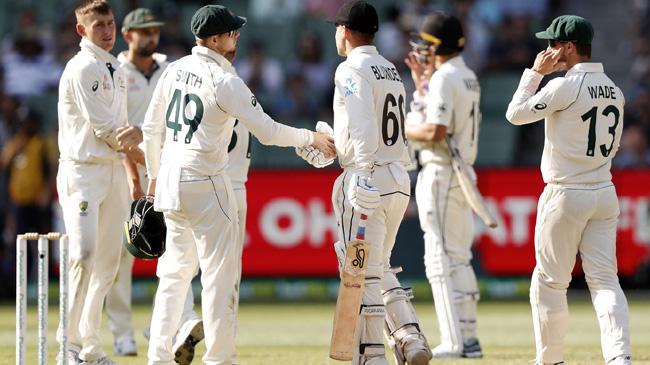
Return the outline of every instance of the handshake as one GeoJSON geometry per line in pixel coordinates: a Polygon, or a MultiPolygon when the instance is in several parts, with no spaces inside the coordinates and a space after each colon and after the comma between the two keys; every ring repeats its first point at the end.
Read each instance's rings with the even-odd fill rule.
{"type": "MultiPolygon", "coordinates": [[[[361,171],[353,173],[349,181],[346,195],[350,204],[357,212],[370,216],[372,215],[381,202],[380,192],[375,188],[369,171],[361,171]]],[[[331,155],[326,155],[320,150],[312,146],[296,148],[296,154],[313,166],[318,168],[322,168],[332,164],[336,156],[335,154],[331,155]]],[[[316,126],[316,132],[332,137],[333,135],[333,130],[326,122],[319,121],[316,126]]]]}
{"type": "MultiPolygon", "coordinates": [[[[331,151],[327,154],[312,145],[311,146],[301,147],[297,147],[295,150],[297,155],[316,168],[322,168],[332,164],[336,156],[335,151],[331,151]]],[[[316,132],[333,138],[333,130],[326,122],[318,121],[316,127],[316,132]]]]}

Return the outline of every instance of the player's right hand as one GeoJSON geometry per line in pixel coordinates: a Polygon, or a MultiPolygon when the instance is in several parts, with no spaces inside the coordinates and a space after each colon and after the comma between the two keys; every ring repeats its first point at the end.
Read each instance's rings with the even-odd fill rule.
{"type": "Polygon", "coordinates": [[[372,179],[367,172],[357,172],[352,175],[347,192],[349,201],[353,208],[360,213],[369,216],[373,214],[375,209],[380,205],[381,201],[380,192],[374,186],[372,179]]]}
{"type": "Polygon", "coordinates": [[[132,126],[118,127],[116,131],[117,133],[116,138],[121,148],[125,150],[130,148],[137,147],[143,140],[143,135],[141,129],[137,127],[132,126]]]}
{"type": "Polygon", "coordinates": [[[417,90],[423,97],[424,94],[424,90],[430,79],[434,71],[434,67],[433,63],[423,63],[419,60],[414,52],[410,52],[404,60],[404,61],[407,66],[411,71],[411,76],[413,80],[417,90]]]}
{"type": "Polygon", "coordinates": [[[318,132],[312,132],[314,137],[311,146],[317,149],[322,152],[326,159],[330,159],[336,156],[336,150],[333,137],[330,136],[324,133],[318,132]]]}
{"type": "Polygon", "coordinates": [[[538,72],[540,74],[545,75],[562,70],[565,66],[565,62],[560,62],[560,57],[562,56],[564,48],[558,48],[556,49],[548,47],[547,49],[540,51],[537,55],[531,70],[538,72]]]}

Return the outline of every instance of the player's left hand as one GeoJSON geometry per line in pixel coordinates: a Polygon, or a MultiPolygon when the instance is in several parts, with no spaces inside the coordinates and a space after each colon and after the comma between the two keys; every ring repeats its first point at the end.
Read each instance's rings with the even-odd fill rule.
{"type": "Polygon", "coordinates": [[[128,159],[138,164],[145,165],[145,160],[144,153],[141,149],[136,146],[131,148],[125,149],[123,151],[128,159]]]}
{"type": "Polygon", "coordinates": [[[369,216],[373,214],[375,209],[379,206],[381,201],[380,192],[374,186],[372,179],[367,172],[357,172],[352,175],[347,192],[349,201],[353,208],[362,214],[369,216]]]}
{"type": "Polygon", "coordinates": [[[117,134],[116,138],[121,148],[125,150],[130,148],[137,147],[143,140],[143,135],[141,129],[137,127],[131,126],[124,127],[120,127],[116,130],[117,134]]]}

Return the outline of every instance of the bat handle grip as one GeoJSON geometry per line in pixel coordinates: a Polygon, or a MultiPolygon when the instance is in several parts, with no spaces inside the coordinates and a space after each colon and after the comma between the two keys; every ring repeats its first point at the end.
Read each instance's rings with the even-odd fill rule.
{"type": "Polygon", "coordinates": [[[368,216],[364,214],[360,214],[360,217],[357,231],[356,235],[356,239],[361,240],[365,240],[365,229],[367,221],[368,216]]]}

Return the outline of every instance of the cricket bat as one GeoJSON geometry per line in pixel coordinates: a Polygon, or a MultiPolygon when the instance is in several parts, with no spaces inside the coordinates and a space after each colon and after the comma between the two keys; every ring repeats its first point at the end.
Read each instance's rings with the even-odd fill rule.
{"type": "Polygon", "coordinates": [[[482,196],[477,187],[475,182],[471,178],[469,172],[469,168],[460,155],[458,148],[455,141],[451,136],[447,135],[446,140],[452,159],[452,167],[458,178],[459,183],[468,203],[474,211],[483,221],[489,228],[496,228],[498,224],[494,217],[487,208],[482,196]]]}
{"type": "Polygon", "coordinates": [[[365,227],[367,220],[367,215],[361,214],[355,240],[348,243],[342,271],[333,325],[329,357],[336,360],[347,361],[352,360],[355,341],[355,332],[357,327],[364,288],[365,276],[368,264],[370,248],[365,239],[365,227]]]}

